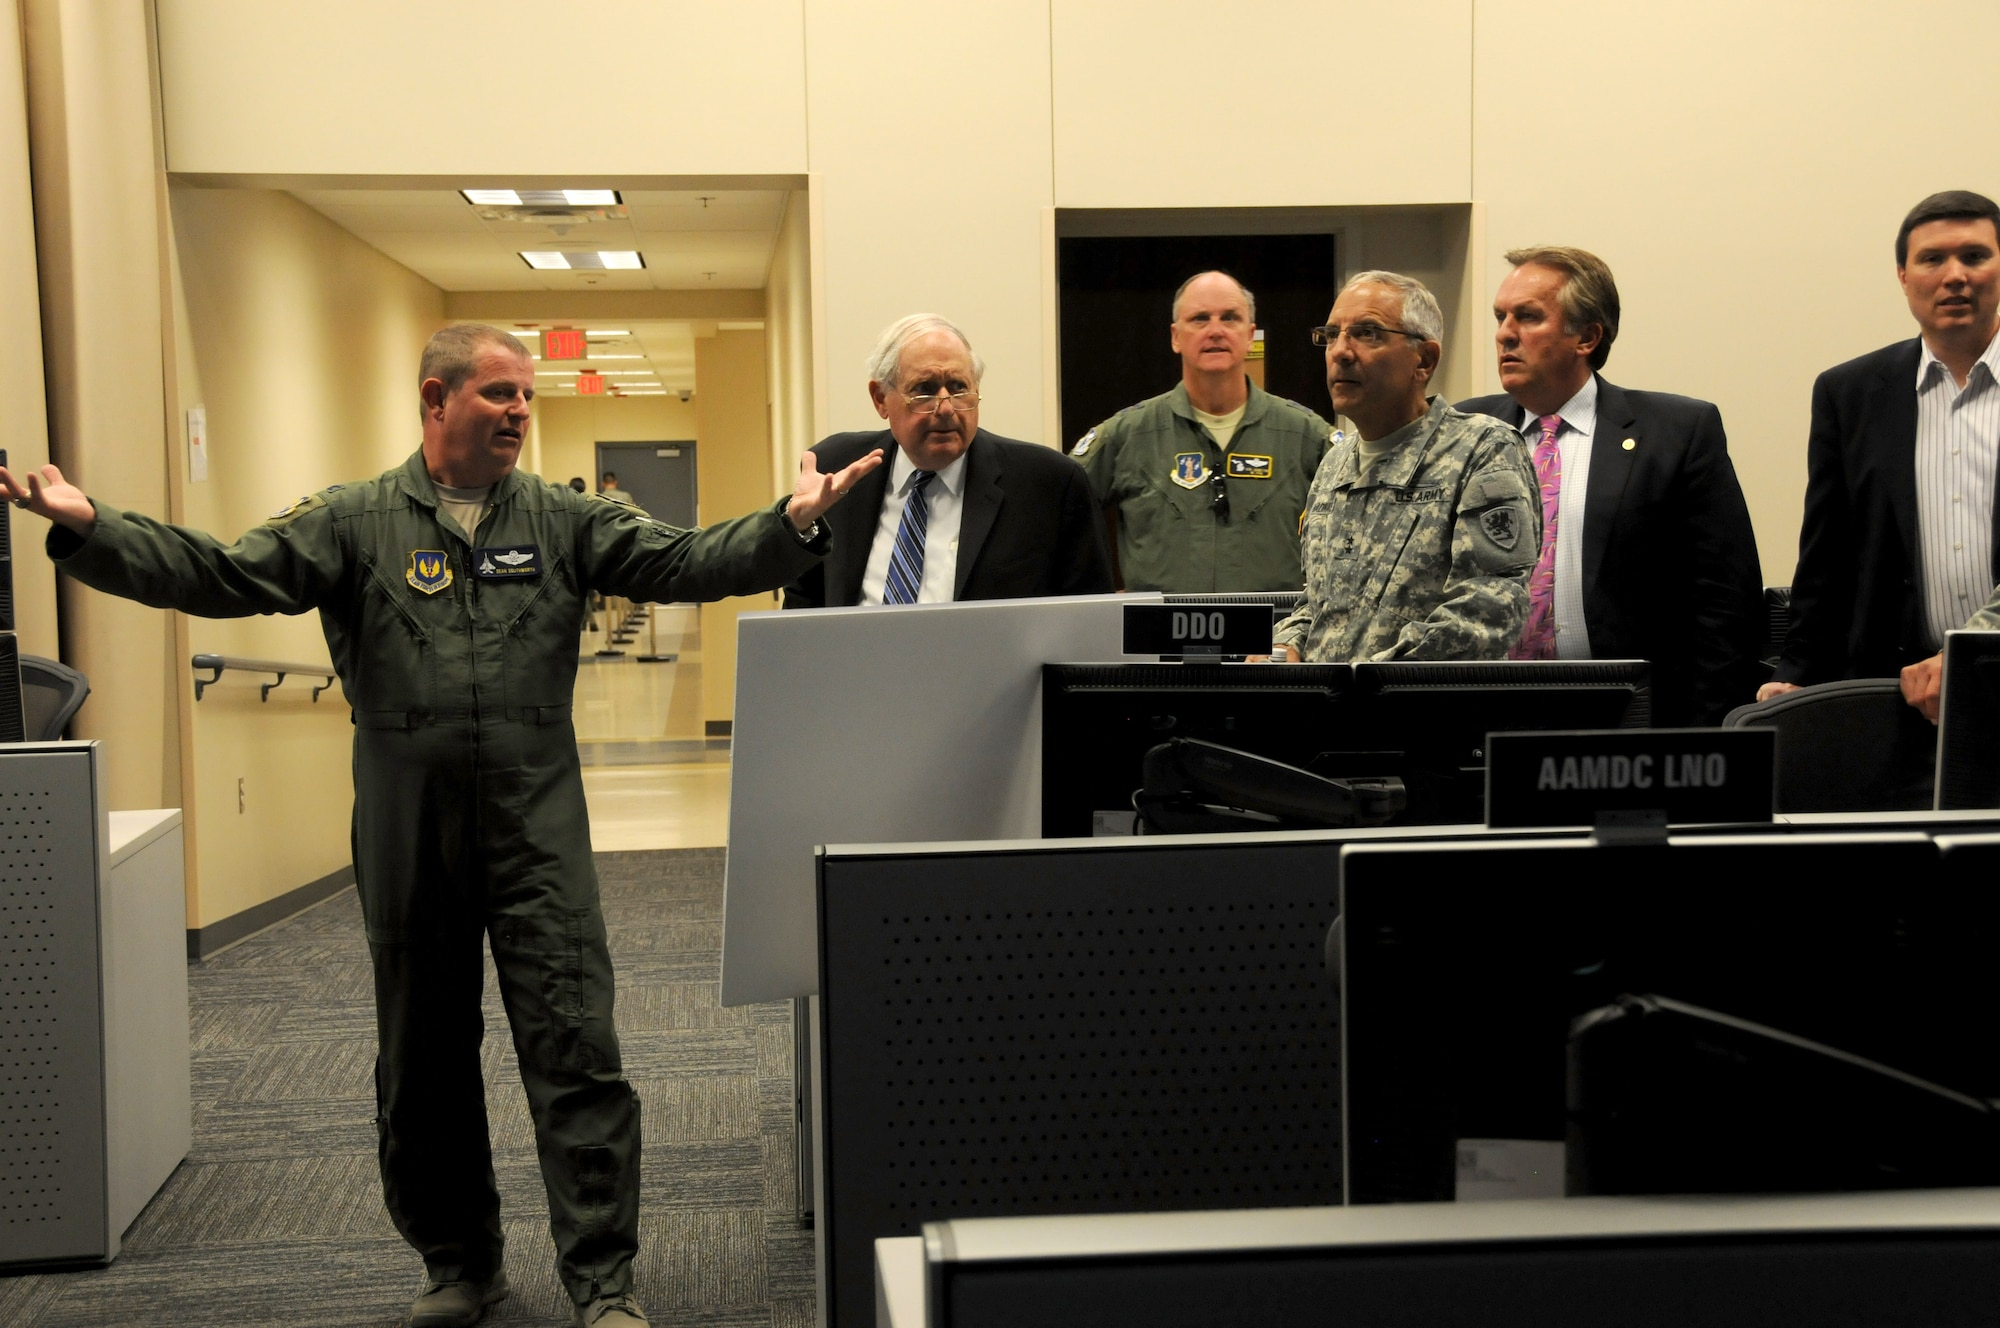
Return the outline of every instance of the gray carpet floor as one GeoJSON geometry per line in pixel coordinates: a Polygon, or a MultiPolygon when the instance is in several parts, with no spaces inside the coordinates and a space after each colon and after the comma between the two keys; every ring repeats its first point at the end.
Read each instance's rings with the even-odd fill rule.
{"type": "MultiPolygon", "coordinates": [[[[394,1232],[382,1204],[375,1162],[372,986],[359,908],[352,889],[189,970],[193,1055],[193,1151],[128,1232],[122,1253],[109,1269],[0,1278],[0,1327],[95,1328],[102,1326],[397,1325],[423,1284],[421,1263],[394,1232]]],[[[637,1292],[654,1324],[731,1328],[804,1328],[814,1320],[813,1235],[796,1224],[790,1005],[719,1007],[722,850],[680,850],[597,855],[618,986],[617,1014],[625,1066],[643,1101],[643,1201],[637,1292]]],[[[569,1303],[556,1278],[531,1130],[489,964],[485,1056],[495,1161],[503,1196],[511,1297],[488,1313],[488,1324],[569,1324],[569,1303]]]]}

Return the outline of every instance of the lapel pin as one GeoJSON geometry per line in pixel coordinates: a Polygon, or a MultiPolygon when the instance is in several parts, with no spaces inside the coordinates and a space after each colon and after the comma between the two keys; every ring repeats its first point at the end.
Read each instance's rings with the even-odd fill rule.
{"type": "Polygon", "coordinates": [[[1621,445],[1623,450],[1628,451],[1635,450],[1637,444],[1635,439],[1631,438],[1626,438],[1621,445]]]}

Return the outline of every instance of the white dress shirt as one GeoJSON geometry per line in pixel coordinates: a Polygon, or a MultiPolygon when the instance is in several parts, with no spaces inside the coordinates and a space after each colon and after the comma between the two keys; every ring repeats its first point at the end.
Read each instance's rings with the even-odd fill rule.
{"type": "MultiPolygon", "coordinates": [[[[1598,381],[1594,373],[1577,393],[1560,408],[1557,444],[1561,466],[1557,513],[1557,539],[1554,570],[1554,613],[1556,654],[1561,659],[1592,659],[1584,608],[1583,581],[1583,543],[1589,464],[1596,419],[1598,381]]],[[[1541,437],[1539,417],[1526,411],[1518,426],[1528,445],[1531,459],[1541,437]]]]}
{"type": "Polygon", "coordinates": [[[2000,449],[2000,368],[2000,337],[1995,338],[1971,369],[1961,390],[1947,367],[1923,344],[1917,375],[1917,429],[1915,467],[1926,629],[1929,649],[1941,648],[1945,632],[1959,628],[1987,602],[1993,589],[1992,538],[1997,453],[2000,449]]]}
{"type": "MultiPolygon", "coordinates": [[[[922,579],[917,598],[918,604],[953,601],[966,459],[963,453],[938,473],[925,492],[928,518],[922,579]]],[[[881,605],[895,541],[917,470],[902,448],[894,447],[889,478],[870,555],[864,571],[859,602],[864,605],[881,605]]]]}

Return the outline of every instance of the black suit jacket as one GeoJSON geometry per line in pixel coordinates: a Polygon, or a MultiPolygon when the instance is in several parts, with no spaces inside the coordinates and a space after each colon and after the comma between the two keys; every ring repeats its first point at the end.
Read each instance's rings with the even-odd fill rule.
{"type": "MultiPolygon", "coordinates": [[[[1653,723],[1658,726],[1718,724],[1730,709],[1754,699],[1765,628],[1761,572],[1751,520],[1730,458],[1719,410],[1711,403],[1678,395],[1622,389],[1599,377],[1596,425],[1591,445],[1583,528],[1582,567],[1585,621],[1592,653],[1596,658],[1645,658],[1653,663],[1653,723]]],[[[1523,410],[1504,394],[1460,402],[1460,410],[1488,414],[1518,426],[1523,410]]]]}
{"type": "MultiPolygon", "coordinates": [[[[955,601],[1105,593],[1113,590],[1102,524],[1082,466],[1056,450],[1000,437],[980,429],[968,446],[955,577],[955,601]]],[[[822,473],[841,469],[878,447],[886,459],[825,515],[834,541],[829,555],[784,591],[784,608],[857,605],[898,445],[888,431],[835,434],[811,449],[822,473]]]]}
{"type": "Polygon", "coordinates": [[[1775,679],[1805,685],[1851,677],[1886,677],[1928,655],[1915,468],[1917,417],[1916,377],[1922,342],[1914,337],[1837,366],[1821,374],[1814,384],[1808,458],[1808,482],[1798,564],[1793,580],[1790,628],[1775,679]]]}

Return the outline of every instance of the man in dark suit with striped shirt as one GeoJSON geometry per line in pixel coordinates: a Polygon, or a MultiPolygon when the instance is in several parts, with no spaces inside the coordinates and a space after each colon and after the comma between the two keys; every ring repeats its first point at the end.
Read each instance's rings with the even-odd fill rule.
{"type": "Polygon", "coordinates": [[[1773,680],[1760,691],[1760,699],[1803,685],[1849,677],[1893,677],[1914,665],[1904,687],[1912,702],[1935,717],[1937,653],[1946,630],[1964,625],[1986,604],[2000,575],[1994,563],[2000,547],[1994,536],[1996,458],[2000,458],[2000,243],[2000,205],[1977,193],[1950,190],[1924,199],[1905,217],[1895,240],[1898,278],[1921,334],[1825,371],[1814,386],[1807,495],[1787,643],[1773,680]]]}

